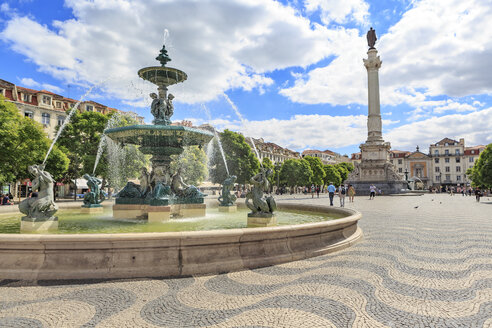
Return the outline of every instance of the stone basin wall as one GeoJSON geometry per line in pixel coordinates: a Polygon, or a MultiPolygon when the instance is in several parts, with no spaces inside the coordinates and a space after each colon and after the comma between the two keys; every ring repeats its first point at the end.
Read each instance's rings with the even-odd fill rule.
{"type": "Polygon", "coordinates": [[[348,215],[343,219],[306,224],[259,228],[181,232],[59,235],[0,234],[0,279],[46,280],[55,279],[89,279],[112,278],[171,277],[201,274],[214,274],[273,265],[320,255],[348,247],[362,238],[362,233],[357,224],[362,215],[354,210],[321,206],[278,203],[279,209],[288,209],[348,215]]]}

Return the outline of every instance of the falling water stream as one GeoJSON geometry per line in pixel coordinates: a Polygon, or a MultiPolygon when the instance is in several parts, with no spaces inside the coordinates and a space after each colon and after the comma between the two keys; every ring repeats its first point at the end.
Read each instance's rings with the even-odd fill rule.
{"type": "MultiPolygon", "coordinates": [[[[217,140],[222,157],[225,165],[226,171],[228,176],[230,175],[226,159],[221,142],[220,138],[215,128],[214,127],[214,131],[215,137],[217,140]]],[[[209,121],[211,121],[211,115],[209,109],[203,104],[202,103],[202,107],[206,113],[208,117],[209,121]]]]}
{"type": "Polygon", "coordinates": [[[92,85],[89,89],[79,100],[71,110],[66,118],[64,122],[58,130],[58,131],[47,153],[43,162],[43,164],[45,164],[47,159],[53,148],[56,142],[63,131],[66,125],[70,122],[71,118],[73,115],[77,110],[82,101],[87,97],[96,85],[92,85]]]}
{"type": "MultiPolygon", "coordinates": [[[[247,122],[239,111],[237,107],[227,95],[228,94],[223,93],[223,95],[224,97],[233,109],[243,125],[245,125],[247,122]]],[[[255,145],[254,141],[252,137],[249,137],[250,140],[257,158],[258,158],[261,168],[262,166],[262,165],[259,154],[255,145]]]]}

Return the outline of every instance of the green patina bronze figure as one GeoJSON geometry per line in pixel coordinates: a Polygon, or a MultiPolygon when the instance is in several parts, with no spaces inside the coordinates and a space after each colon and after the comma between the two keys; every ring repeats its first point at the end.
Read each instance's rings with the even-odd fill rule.
{"type": "Polygon", "coordinates": [[[157,59],[161,64],[162,68],[163,67],[167,64],[167,62],[171,61],[171,59],[168,54],[164,44],[161,50],[160,49],[160,54],[156,57],[156,61],[157,59]]]}
{"type": "Polygon", "coordinates": [[[261,168],[259,173],[249,180],[253,186],[252,190],[246,194],[246,206],[253,211],[247,215],[250,217],[253,216],[272,216],[274,211],[276,210],[276,203],[273,196],[263,197],[264,191],[269,191],[269,184],[268,177],[273,173],[271,169],[266,170],[263,168],[261,168]]]}
{"type": "Polygon", "coordinates": [[[54,215],[58,209],[57,205],[54,201],[54,181],[50,173],[44,170],[44,165],[33,165],[28,167],[28,171],[35,177],[32,181],[32,187],[33,193],[31,197],[24,200],[19,204],[19,211],[26,215],[22,220],[31,221],[35,221],[56,220],[54,215]]]}
{"type": "Polygon", "coordinates": [[[235,202],[237,198],[235,194],[231,192],[234,187],[234,184],[237,178],[236,176],[232,175],[227,177],[224,181],[222,185],[222,193],[220,197],[219,195],[218,201],[220,202],[220,206],[230,206],[235,205],[235,202]]]}
{"type": "Polygon", "coordinates": [[[100,190],[100,186],[102,183],[102,181],[94,176],[88,174],[84,174],[83,177],[87,180],[87,184],[89,188],[89,192],[85,193],[82,207],[101,207],[100,203],[105,200],[104,193],[100,190]]]}

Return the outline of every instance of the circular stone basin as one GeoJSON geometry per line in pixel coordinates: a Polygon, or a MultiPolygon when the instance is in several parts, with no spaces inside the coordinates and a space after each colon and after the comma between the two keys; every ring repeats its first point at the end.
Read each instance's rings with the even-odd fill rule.
{"type": "Polygon", "coordinates": [[[208,143],[214,136],[211,132],[183,126],[159,125],[135,125],[108,129],[103,132],[113,140],[126,144],[142,145],[142,150],[145,154],[145,149],[159,151],[155,147],[168,148],[182,148],[183,146],[200,145],[208,143]]]}
{"type": "Polygon", "coordinates": [[[187,74],[184,72],[175,68],[158,66],[148,67],[143,68],[138,71],[138,75],[143,79],[151,82],[157,85],[163,85],[167,86],[179,83],[185,81],[187,78],[187,74]]]}
{"type": "Polygon", "coordinates": [[[60,229],[65,224],[76,226],[77,234],[17,234],[14,230],[19,231],[10,220],[18,221],[18,215],[9,215],[10,219],[0,219],[0,228],[11,233],[0,233],[0,279],[23,279],[27,280],[161,277],[170,277],[200,274],[214,274],[277,264],[325,254],[350,246],[363,236],[357,224],[362,215],[355,210],[300,204],[278,203],[278,226],[261,228],[246,228],[246,212],[240,211],[236,214],[222,213],[224,220],[217,216],[216,209],[210,209],[206,218],[178,219],[176,223],[148,224],[141,222],[126,222],[126,227],[118,229],[127,233],[94,233],[80,226],[82,221],[107,222],[112,225],[114,221],[104,216],[97,219],[78,219],[72,213],[60,211],[60,229]],[[152,230],[159,226],[168,228],[179,223],[192,229],[220,229],[216,230],[161,232],[131,232],[126,229],[130,226],[139,226],[152,230]],[[319,222],[288,224],[297,221],[315,220],[319,222]],[[230,230],[212,221],[222,221],[230,230]],[[209,220],[212,226],[200,224],[209,220]]]}

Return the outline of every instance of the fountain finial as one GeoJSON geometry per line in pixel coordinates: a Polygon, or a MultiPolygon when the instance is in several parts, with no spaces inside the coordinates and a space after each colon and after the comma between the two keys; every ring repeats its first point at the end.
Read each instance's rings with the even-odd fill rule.
{"type": "Polygon", "coordinates": [[[164,44],[161,50],[160,49],[160,54],[156,57],[156,61],[157,59],[161,64],[162,68],[163,67],[167,64],[167,62],[171,61],[171,59],[168,54],[164,44]]]}

